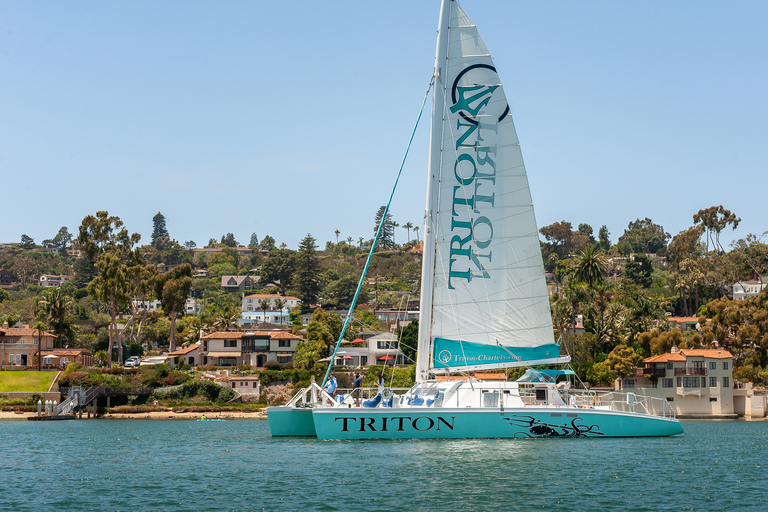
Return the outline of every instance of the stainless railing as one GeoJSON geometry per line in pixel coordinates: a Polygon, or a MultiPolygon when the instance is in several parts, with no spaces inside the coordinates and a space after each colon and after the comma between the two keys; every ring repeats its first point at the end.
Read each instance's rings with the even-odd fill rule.
{"type": "Polygon", "coordinates": [[[641,395],[629,392],[620,392],[616,391],[600,392],[586,390],[571,389],[563,391],[567,404],[577,407],[592,408],[606,408],[610,410],[658,416],[669,418],[675,418],[676,414],[674,408],[666,399],[641,395]]]}

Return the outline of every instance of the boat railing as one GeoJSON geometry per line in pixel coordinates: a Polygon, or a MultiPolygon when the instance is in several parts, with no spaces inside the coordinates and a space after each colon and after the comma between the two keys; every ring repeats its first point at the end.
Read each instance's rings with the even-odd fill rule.
{"type": "MultiPolygon", "coordinates": [[[[300,389],[287,403],[288,406],[305,407],[313,407],[321,405],[346,406],[354,403],[357,398],[354,396],[353,389],[347,388],[338,388],[333,396],[320,387],[317,383],[313,382],[308,387],[300,389]]],[[[379,394],[379,387],[369,387],[367,388],[360,388],[360,401],[374,398],[379,394]]],[[[394,393],[398,395],[404,394],[408,392],[410,388],[388,388],[394,393]]]]}
{"type": "Polygon", "coordinates": [[[569,404],[577,407],[592,408],[604,408],[615,411],[628,412],[671,418],[675,418],[676,414],[674,408],[666,399],[637,394],[630,392],[582,390],[576,389],[570,389],[566,391],[569,404]]]}

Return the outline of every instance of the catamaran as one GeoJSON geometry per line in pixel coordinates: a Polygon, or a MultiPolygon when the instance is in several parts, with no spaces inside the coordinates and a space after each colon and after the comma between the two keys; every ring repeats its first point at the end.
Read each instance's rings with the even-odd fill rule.
{"type": "Polygon", "coordinates": [[[476,28],[455,0],[443,0],[440,12],[433,88],[418,342],[415,387],[399,395],[386,388],[358,408],[351,397],[331,397],[317,384],[298,392],[286,406],[267,408],[272,436],[315,436],[321,439],[495,438],[670,436],[684,432],[666,400],[619,392],[600,393],[573,387],[574,371],[531,369],[513,383],[494,370],[568,363],[554,334],[537,229],[528,181],[512,116],[493,61],[476,28]]]}

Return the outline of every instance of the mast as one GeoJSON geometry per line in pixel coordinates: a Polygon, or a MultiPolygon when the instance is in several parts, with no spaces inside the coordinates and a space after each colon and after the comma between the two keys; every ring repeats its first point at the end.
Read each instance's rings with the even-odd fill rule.
{"type": "Polygon", "coordinates": [[[416,369],[416,381],[420,382],[429,379],[429,362],[431,358],[431,340],[432,306],[436,242],[436,235],[434,227],[438,201],[439,177],[441,163],[442,129],[444,106],[444,86],[442,79],[446,68],[449,24],[452,0],[442,0],[439,20],[434,73],[433,77],[434,81],[432,109],[426,202],[424,222],[424,236],[419,323],[416,369]]]}

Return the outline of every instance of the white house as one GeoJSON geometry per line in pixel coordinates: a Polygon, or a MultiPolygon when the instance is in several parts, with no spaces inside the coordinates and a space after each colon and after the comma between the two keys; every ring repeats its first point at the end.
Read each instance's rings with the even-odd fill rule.
{"type": "Polygon", "coordinates": [[[290,296],[283,296],[275,294],[253,294],[242,297],[242,319],[246,320],[246,323],[270,323],[278,325],[288,324],[291,309],[300,303],[300,299],[290,296]],[[280,309],[275,308],[275,299],[285,300],[286,304],[280,309]],[[263,300],[267,300],[270,306],[266,311],[262,309],[260,303],[263,300]]]}
{"type": "Polygon", "coordinates": [[[768,284],[768,276],[764,276],[759,280],[740,281],[732,284],[733,292],[733,300],[745,299],[748,297],[757,296],[768,284]]]}
{"type": "Polygon", "coordinates": [[[48,288],[55,287],[59,287],[73,278],[71,276],[63,275],[51,275],[43,274],[39,279],[38,284],[39,286],[48,288]]]}
{"type": "Polygon", "coordinates": [[[268,361],[275,361],[282,364],[292,361],[300,337],[284,331],[264,331],[246,332],[220,331],[201,337],[200,357],[203,365],[229,366],[246,365],[262,367],[268,361]]]}
{"type": "Polygon", "coordinates": [[[406,363],[404,353],[400,350],[398,338],[395,334],[388,332],[378,332],[368,338],[364,333],[365,339],[362,337],[351,342],[344,342],[337,352],[334,364],[340,365],[355,366],[393,364],[402,364],[406,363]]]}

